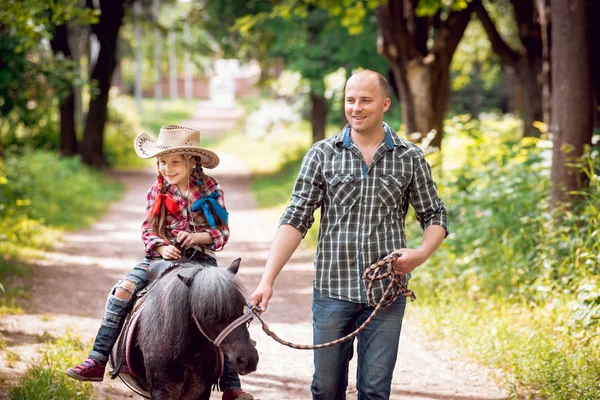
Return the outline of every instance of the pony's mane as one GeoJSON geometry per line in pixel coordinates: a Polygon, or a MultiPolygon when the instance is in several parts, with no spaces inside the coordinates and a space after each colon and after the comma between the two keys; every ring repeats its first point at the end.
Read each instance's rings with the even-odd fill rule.
{"type": "Polygon", "coordinates": [[[242,310],[245,302],[244,290],[239,280],[231,273],[225,269],[210,267],[201,269],[196,275],[190,288],[190,300],[193,305],[194,311],[199,320],[206,321],[225,321],[238,316],[242,310]]]}
{"type": "Polygon", "coordinates": [[[188,263],[181,266],[189,272],[194,269],[198,270],[189,288],[178,276],[179,269],[172,270],[154,283],[154,287],[146,295],[144,309],[140,318],[138,341],[144,347],[153,349],[154,356],[166,359],[171,359],[182,353],[190,339],[190,329],[197,329],[190,317],[193,311],[207,329],[215,322],[221,322],[229,320],[240,314],[245,303],[245,296],[243,287],[237,278],[226,269],[197,263],[188,263]]]}

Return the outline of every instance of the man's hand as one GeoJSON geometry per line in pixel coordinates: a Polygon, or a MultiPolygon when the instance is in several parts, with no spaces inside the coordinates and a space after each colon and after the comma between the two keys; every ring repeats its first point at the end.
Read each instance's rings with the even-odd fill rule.
{"type": "Polygon", "coordinates": [[[397,254],[401,256],[392,263],[394,271],[398,274],[405,275],[411,272],[428,259],[426,255],[423,251],[416,249],[412,249],[405,248],[396,250],[391,254],[397,254]]]}
{"type": "Polygon", "coordinates": [[[249,298],[250,303],[255,306],[260,306],[261,312],[265,312],[267,309],[268,303],[272,296],[273,292],[272,286],[266,284],[260,283],[252,294],[249,298]]]}
{"type": "Polygon", "coordinates": [[[172,245],[166,245],[156,248],[156,251],[160,254],[162,258],[166,260],[173,259],[179,259],[181,256],[181,251],[176,247],[172,245]]]}

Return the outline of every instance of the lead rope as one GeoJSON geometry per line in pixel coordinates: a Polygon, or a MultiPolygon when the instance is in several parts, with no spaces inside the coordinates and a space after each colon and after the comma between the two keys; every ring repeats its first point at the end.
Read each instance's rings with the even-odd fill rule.
{"type": "Polygon", "coordinates": [[[393,304],[400,294],[406,297],[410,297],[411,301],[417,300],[413,291],[408,289],[403,280],[403,275],[398,275],[393,269],[392,262],[399,258],[399,254],[392,254],[373,264],[364,271],[363,277],[369,281],[367,289],[367,297],[369,305],[375,306],[374,310],[365,322],[353,332],[341,338],[326,343],[314,345],[302,345],[289,342],[282,339],[272,331],[260,316],[260,308],[253,306],[252,311],[260,322],[265,333],[281,344],[292,348],[305,350],[326,348],[347,341],[356,336],[365,329],[367,325],[371,322],[380,309],[393,304]],[[375,281],[383,279],[391,276],[391,280],[380,300],[376,305],[372,300],[371,290],[375,281]],[[377,272],[387,265],[387,272],[379,274],[377,272]]]}

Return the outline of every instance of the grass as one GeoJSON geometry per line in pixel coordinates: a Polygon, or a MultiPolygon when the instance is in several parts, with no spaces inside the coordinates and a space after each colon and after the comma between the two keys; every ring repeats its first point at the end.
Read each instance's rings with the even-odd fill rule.
{"type": "Polygon", "coordinates": [[[25,377],[11,390],[9,395],[11,400],[57,400],[88,399],[93,398],[93,386],[89,383],[84,383],[76,381],[66,375],[63,370],[74,365],[86,356],[80,338],[67,334],[64,338],[50,339],[45,342],[41,360],[28,370],[25,377]]]}
{"type": "Polygon", "coordinates": [[[462,347],[469,355],[506,372],[507,384],[513,398],[526,398],[534,394],[540,398],[559,400],[592,400],[600,398],[600,339],[583,340],[575,333],[565,329],[563,320],[568,311],[563,307],[557,307],[551,310],[519,304],[509,304],[503,299],[489,299],[479,302],[468,302],[458,299],[444,303],[429,304],[419,307],[420,320],[427,332],[435,333],[438,337],[450,338],[462,347]]]}

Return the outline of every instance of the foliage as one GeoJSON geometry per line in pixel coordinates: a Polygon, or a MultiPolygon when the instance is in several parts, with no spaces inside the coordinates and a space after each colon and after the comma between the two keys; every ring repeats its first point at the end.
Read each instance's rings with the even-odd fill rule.
{"type": "Polygon", "coordinates": [[[3,118],[0,128],[0,139],[11,142],[18,126],[22,125],[43,131],[45,125],[42,123],[40,128],[36,128],[40,121],[46,120],[45,114],[65,93],[71,82],[77,81],[73,63],[63,59],[52,59],[50,50],[44,45],[53,35],[51,27],[69,20],[76,24],[95,20],[95,12],[80,8],[78,0],[66,0],[50,2],[42,2],[31,0],[15,2],[9,2],[3,6],[3,11],[0,16],[0,51],[2,55],[0,59],[0,114],[3,118]]]}
{"type": "Polygon", "coordinates": [[[195,76],[203,72],[209,67],[216,50],[213,42],[205,28],[206,21],[199,2],[167,2],[163,0],[158,21],[153,20],[151,7],[144,7],[140,16],[136,16],[132,7],[125,16],[123,25],[120,32],[119,50],[125,87],[128,94],[133,94],[136,76],[135,57],[135,51],[140,48],[142,55],[142,87],[147,88],[156,83],[156,60],[153,56],[156,44],[153,28],[157,28],[160,34],[159,44],[163,61],[160,66],[163,80],[167,76],[169,67],[165,61],[168,53],[172,46],[167,36],[171,30],[175,37],[174,51],[178,76],[186,69],[184,55],[188,51],[190,72],[195,76]],[[136,40],[134,26],[137,20],[142,33],[141,40],[136,40]],[[185,37],[185,27],[187,23],[189,30],[189,37],[185,37]]]}
{"type": "Polygon", "coordinates": [[[86,168],[78,158],[67,158],[59,159],[55,154],[44,151],[34,151],[25,149],[21,155],[7,154],[0,168],[0,233],[0,252],[5,256],[18,256],[33,251],[51,248],[56,240],[57,231],[82,227],[90,223],[102,212],[106,210],[110,202],[118,197],[122,189],[118,184],[108,182],[102,174],[86,168]]]}
{"type": "Polygon", "coordinates": [[[107,122],[105,128],[105,153],[106,159],[109,165],[114,168],[130,168],[138,166],[147,165],[135,153],[133,146],[133,142],[136,135],[141,132],[141,120],[134,103],[131,97],[119,95],[115,92],[111,90],[108,106],[107,122]]]}
{"type": "Polygon", "coordinates": [[[64,370],[78,362],[84,357],[84,349],[79,339],[67,333],[66,337],[45,341],[42,359],[28,370],[24,379],[20,381],[18,385],[12,389],[9,396],[10,400],[27,400],[31,399],[44,400],[67,400],[79,398],[93,398],[93,386],[89,383],[77,382],[65,374],[64,370]]]}
{"type": "Polygon", "coordinates": [[[580,193],[580,201],[571,212],[566,210],[548,211],[548,201],[551,143],[545,139],[519,138],[519,125],[506,118],[498,119],[488,116],[475,121],[466,116],[457,116],[448,123],[443,175],[438,181],[449,211],[450,235],[424,268],[420,268],[414,275],[413,289],[423,294],[418,298],[429,314],[429,323],[443,324],[445,333],[453,337],[471,352],[506,370],[513,381],[511,385],[520,396],[531,390],[552,399],[593,399],[600,394],[596,379],[600,370],[600,353],[588,350],[600,346],[600,252],[599,189],[597,169],[598,150],[592,150],[582,162],[589,177],[589,186],[580,193]],[[447,155],[460,154],[460,161],[447,155]]]}

